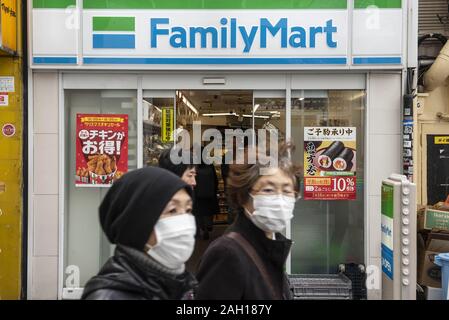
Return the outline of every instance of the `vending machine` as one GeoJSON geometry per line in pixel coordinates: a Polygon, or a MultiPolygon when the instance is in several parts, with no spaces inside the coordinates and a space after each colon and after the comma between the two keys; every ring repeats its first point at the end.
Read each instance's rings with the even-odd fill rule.
{"type": "Polygon", "coordinates": [[[416,294],[417,263],[416,236],[416,185],[408,181],[405,175],[393,174],[390,177],[382,182],[381,213],[381,219],[382,239],[381,244],[382,276],[382,299],[389,300],[416,300],[416,294]]]}

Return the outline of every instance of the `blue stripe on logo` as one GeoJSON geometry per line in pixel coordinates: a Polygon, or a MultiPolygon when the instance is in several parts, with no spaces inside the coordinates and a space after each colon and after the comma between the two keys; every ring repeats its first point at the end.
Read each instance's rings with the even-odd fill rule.
{"type": "Polygon", "coordinates": [[[75,57],[33,57],[33,63],[36,64],[77,64],[77,58],[75,57]]]}
{"type": "Polygon", "coordinates": [[[96,49],[135,49],[135,35],[131,34],[93,34],[93,48],[96,49]]]}
{"type": "Polygon", "coordinates": [[[381,254],[382,266],[382,270],[392,281],[394,277],[394,262],[393,251],[386,246],[382,243],[381,246],[381,254]]]}
{"type": "Polygon", "coordinates": [[[370,64],[386,65],[393,64],[401,64],[402,60],[401,61],[401,57],[358,57],[353,59],[353,65],[370,64]]]}
{"type": "Polygon", "coordinates": [[[344,65],[347,63],[347,59],[342,57],[343,58],[97,58],[91,57],[83,59],[84,64],[222,64],[228,65],[233,64],[247,65],[268,64],[283,64],[290,65],[294,64],[307,65],[319,64],[332,65],[344,65]]]}

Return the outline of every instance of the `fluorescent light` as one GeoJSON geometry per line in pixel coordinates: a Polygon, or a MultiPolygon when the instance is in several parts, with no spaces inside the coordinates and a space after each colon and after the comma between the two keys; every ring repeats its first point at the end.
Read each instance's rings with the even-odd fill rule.
{"type": "Polygon", "coordinates": [[[254,107],[253,112],[254,113],[257,111],[260,106],[260,104],[256,104],[254,107]]]}
{"type": "Polygon", "coordinates": [[[280,111],[270,111],[270,114],[280,114],[280,111]]]}
{"type": "Polygon", "coordinates": [[[306,98],[302,97],[298,99],[301,101],[306,100],[304,99],[306,98]]]}
{"type": "Polygon", "coordinates": [[[234,112],[230,113],[210,113],[202,114],[202,116],[239,116],[234,112]]]}
{"type": "MultiPolygon", "coordinates": [[[[255,115],[254,118],[268,119],[271,117],[267,116],[255,115]]],[[[250,118],[254,117],[251,115],[243,115],[243,117],[250,118]]]]}
{"type": "Polygon", "coordinates": [[[149,102],[145,100],[142,101],[146,103],[150,106],[153,107],[159,112],[161,112],[161,109],[149,102]]]}
{"type": "Polygon", "coordinates": [[[183,95],[181,91],[177,91],[177,94],[180,99],[182,99],[182,102],[197,115],[199,114],[198,110],[194,107],[190,101],[183,95]]]}

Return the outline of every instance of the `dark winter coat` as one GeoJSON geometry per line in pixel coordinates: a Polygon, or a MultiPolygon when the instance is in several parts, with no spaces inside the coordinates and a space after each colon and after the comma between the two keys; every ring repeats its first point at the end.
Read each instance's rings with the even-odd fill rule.
{"type": "Polygon", "coordinates": [[[214,165],[201,164],[197,167],[196,184],[194,191],[194,199],[193,212],[195,216],[209,216],[214,215],[219,213],[219,205],[217,196],[218,188],[218,179],[215,170],[214,165]]]}
{"type": "MultiPolygon", "coordinates": [[[[270,300],[274,298],[269,286],[265,281],[254,262],[235,240],[222,235],[209,246],[201,260],[197,276],[199,284],[195,291],[195,298],[201,300],[229,299],[234,300],[270,300]]],[[[292,298],[284,268],[291,246],[291,240],[286,239],[282,234],[276,234],[276,240],[268,239],[265,233],[251,222],[244,213],[240,212],[237,219],[226,232],[233,231],[239,233],[251,244],[260,257],[279,295],[286,299],[292,298]]]]}
{"type": "Polygon", "coordinates": [[[196,281],[192,275],[187,272],[177,275],[171,272],[158,263],[144,252],[132,248],[118,245],[116,249],[113,257],[108,260],[101,270],[98,275],[89,280],[84,290],[82,299],[87,300],[165,300],[169,299],[178,300],[184,297],[188,291],[196,285],[196,281]]]}

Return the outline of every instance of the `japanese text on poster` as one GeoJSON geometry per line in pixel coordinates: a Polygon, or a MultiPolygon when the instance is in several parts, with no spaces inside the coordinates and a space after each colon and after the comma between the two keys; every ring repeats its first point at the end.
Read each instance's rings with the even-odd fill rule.
{"type": "Polygon", "coordinates": [[[356,200],[356,127],[304,127],[304,200],[356,200]]]}
{"type": "Polygon", "coordinates": [[[76,129],[76,169],[75,180],[77,186],[106,186],[110,185],[128,171],[128,115],[114,114],[115,115],[99,114],[77,114],[76,129]]]}
{"type": "Polygon", "coordinates": [[[174,109],[170,107],[163,107],[162,109],[161,107],[162,113],[162,142],[169,142],[173,141],[174,120],[174,109]]]}

